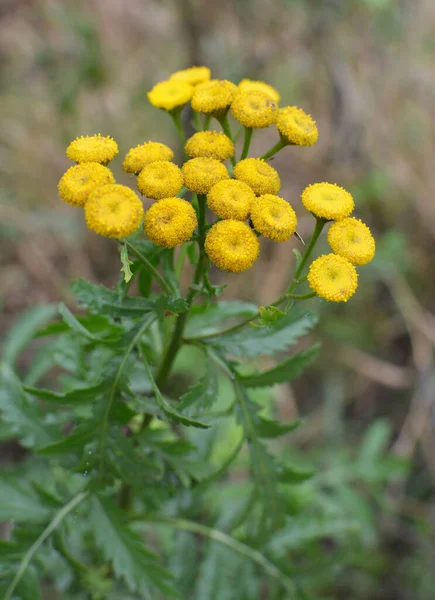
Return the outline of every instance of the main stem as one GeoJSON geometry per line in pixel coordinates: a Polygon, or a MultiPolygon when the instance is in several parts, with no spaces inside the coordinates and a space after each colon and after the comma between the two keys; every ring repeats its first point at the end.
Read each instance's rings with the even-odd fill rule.
{"type": "MultiPolygon", "coordinates": [[[[197,288],[203,277],[207,259],[204,248],[205,240],[205,233],[206,221],[205,217],[206,199],[206,195],[198,195],[198,234],[199,256],[193,279],[186,301],[189,309],[192,302],[197,292],[197,288]]],[[[182,343],[182,338],[188,315],[188,310],[178,315],[172,336],[156,375],[156,383],[159,388],[163,385],[176,357],[182,343]]]]}

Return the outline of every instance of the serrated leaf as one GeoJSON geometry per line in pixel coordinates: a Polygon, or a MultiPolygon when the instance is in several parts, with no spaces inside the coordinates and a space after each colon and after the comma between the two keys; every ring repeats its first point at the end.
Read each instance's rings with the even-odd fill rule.
{"type": "Polygon", "coordinates": [[[66,324],[73,330],[85,337],[94,342],[101,343],[109,344],[118,341],[122,330],[120,330],[112,336],[108,337],[105,335],[97,335],[93,333],[83,325],[80,322],[67,307],[64,303],[59,303],[59,312],[66,324]]]}
{"type": "Polygon", "coordinates": [[[301,420],[296,420],[286,424],[278,423],[280,422],[255,414],[255,428],[258,436],[264,438],[273,438],[280,437],[295,430],[299,427],[302,422],[301,420]]]}
{"type": "Polygon", "coordinates": [[[86,444],[92,441],[96,437],[100,423],[95,419],[91,419],[76,426],[70,435],[63,437],[58,441],[46,445],[42,445],[36,449],[39,454],[48,456],[68,453],[71,452],[81,452],[86,444]]]}
{"type": "Polygon", "coordinates": [[[144,598],[151,600],[155,599],[155,588],[172,596],[177,595],[171,583],[171,574],[158,565],[158,557],[155,553],[145,546],[144,539],[134,532],[124,521],[124,516],[121,510],[109,499],[94,495],[91,502],[91,509],[89,525],[94,534],[96,542],[105,559],[111,562],[116,576],[124,580],[130,591],[142,594],[144,598]]]}
{"type": "Polygon", "coordinates": [[[30,448],[36,446],[41,446],[50,443],[53,439],[52,429],[44,425],[43,418],[43,414],[37,404],[32,404],[26,396],[23,390],[20,382],[13,372],[11,368],[4,364],[0,366],[0,411],[2,415],[3,421],[9,425],[11,430],[11,437],[17,437],[23,446],[30,448]]]}
{"type": "Polygon", "coordinates": [[[165,414],[173,420],[184,425],[207,429],[210,426],[184,415],[179,412],[164,398],[155,382],[152,372],[146,360],[144,359],[145,367],[152,385],[155,399],[158,405],[165,414]]]}
{"type": "Polygon", "coordinates": [[[8,478],[5,478],[0,481],[0,521],[13,521],[31,523],[37,523],[46,520],[50,514],[50,510],[43,504],[35,491],[23,482],[14,481],[8,478]]]}
{"type": "Polygon", "coordinates": [[[253,316],[257,313],[257,306],[251,302],[233,301],[222,301],[214,304],[194,305],[191,308],[189,318],[186,329],[186,337],[194,337],[198,335],[209,335],[223,329],[224,323],[230,319],[243,317],[245,318],[253,316]]]}
{"type": "Polygon", "coordinates": [[[238,379],[244,387],[266,387],[288,382],[300,375],[316,356],[320,348],[320,344],[317,344],[308,349],[298,352],[288,359],[282,362],[273,368],[262,373],[251,375],[239,375],[238,379]]]}
{"type": "Polygon", "coordinates": [[[208,357],[206,365],[206,372],[195,385],[191,386],[185,394],[181,396],[178,406],[178,410],[185,415],[202,415],[211,408],[218,398],[218,378],[212,362],[208,357]]]}
{"type": "Polygon", "coordinates": [[[134,486],[142,487],[160,475],[160,470],[157,464],[148,459],[142,451],[133,444],[132,440],[123,435],[119,429],[112,428],[108,433],[107,448],[108,461],[112,469],[120,479],[134,486]]]}
{"type": "Polygon", "coordinates": [[[117,292],[109,290],[103,286],[96,285],[82,280],[72,280],[71,288],[79,304],[87,308],[93,313],[113,318],[118,317],[139,316],[154,310],[154,303],[150,300],[143,298],[138,298],[128,297],[120,298],[117,292]]]}
{"type": "Polygon", "coordinates": [[[13,366],[18,355],[23,348],[29,343],[40,326],[51,318],[56,313],[57,309],[55,305],[41,305],[33,308],[23,314],[10,330],[3,348],[3,359],[9,366],[13,366]]]}
{"type": "Polygon", "coordinates": [[[124,274],[124,280],[127,284],[132,278],[133,274],[129,265],[133,265],[133,261],[129,260],[127,245],[123,245],[121,249],[120,255],[120,259],[122,264],[121,272],[125,273],[124,274]]]}
{"type": "Polygon", "coordinates": [[[317,322],[317,316],[309,312],[302,315],[299,311],[291,311],[271,327],[260,328],[246,327],[205,341],[212,345],[221,352],[233,355],[237,357],[254,357],[265,355],[274,354],[275,352],[282,351],[295,344],[299,338],[308,332],[317,322]]]}
{"type": "Polygon", "coordinates": [[[94,386],[77,388],[66,393],[54,392],[50,390],[28,386],[24,386],[25,391],[34,396],[46,401],[64,404],[79,404],[86,403],[95,399],[110,387],[111,383],[111,379],[106,379],[94,386]]]}

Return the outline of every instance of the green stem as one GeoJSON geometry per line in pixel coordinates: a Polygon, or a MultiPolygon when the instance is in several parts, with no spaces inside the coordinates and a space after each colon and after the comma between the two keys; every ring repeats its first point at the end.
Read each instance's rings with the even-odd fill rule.
{"type": "Polygon", "coordinates": [[[188,188],[187,187],[183,185],[183,186],[180,191],[175,195],[178,197],[182,197],[188,190],[188,188]]]}
{"type": "Polygon", "coordinates": [[[286,145],[281,141],[281,138],[272,148],[261,157],[261,159],[266,160],[272,157],[273,156],[286,145]]]}
{"type": "Polygon", "coordinates": [[[159,272],[143,254],[138,250],[126,239],[124,239],[124,242],[132,251],[143,263],[145,267],[168,295],[172,295],[173,291],[171,287],[164,278],[159,272]]]}
{"type": "Polygon", "coordinates": [[[211,120],[211,115],[206,115],[205,119],[204,126],[203,130],[206,131],[209,129],[211,120]]]}
{"type": "MultiPolygon", "coordinates": [[[[224,116],[217,119],[221,126],[225,134],[232,142],[233,140],[228,120],[228,116],[226,113],[224,116]]],[[[231,156],[231,162],[233,166],[233,168],[236,164],[236,160],[235,156],[231,156]]]]}
{"type": "MultiPolygon", "coordinates": [[[[240,555],[250,560],[259,566],[271,577],[279,581],[284,588],[293,595],[286,597],[290,600],[295,597],[296,589],[295,584],[270,561],[261,553],[222,531],[215,529],[184,519],[180,519],[167,517],[160,517],[149,520],[144,516],[144,520],[148,523],[160,524],[201,535],[220,543],[240,555]]],[[[142,520],[140,517],[136,520],[142,520]]]]}
{"type": "Polygon", "coordinates": [[[250,145],[252,137],[253,130],[254,129],[245,127],[245,131],[244,142],[242,153],[240,159],[241,160],[245,159],[248,155],[250,145]]]}
{"type": "Polygon", "coordinates": [[[300,284],[299,278],[306,264],[317,241],[324,227],[327,222],[323,219],[317,217],[315,227],[309,243],[307,247],[296,271],[293,278],[293,281],[288,291],[290,294],[299,282],[300,284]]]}
{"type": "Polygon", "coordinates": [[[184,154],[187,158],[189,158],[184,148],[186,143],[186,139],[183,128],[181,120],[181,114],[180,110],[176,109],[174,110],[169,112],[170,116],[171,116],[175,126],[181,143],[183,148],[184,154]]]}
{"type": "Polygon", "coordinates": [[[288,299],[299,300],[309,299],[317,296],[317,293],[313,291],[305,294],[288,294],[287,297],[288,299]]]}
{"type": "Polygon", "coordinates": [[[79,493],[70,500],[70,502],[61,509],[25,554],[18,570],[15,576],[7,590],[3,600],[10,600],[14,591],[19,583],[34,556],[38,550],[45,541],[55,530],[67,515],[80,503],[88,496],[89,492],[85,491],[79,493]]]}
{"type": "Polygon", "coordinates": [[[203,127],[200,119],[200,115],[197,111],[193,111],[195,124],[197,132],[202,131],[203,127]]]}
{"type": "MultiPolygon", "coordinates": [[[[197,292],[197,288],[203,277],[203,274],[207,263],[207,259],[204,248],[205,239],[206,221],[205,217],[206,199],[206,195],[198,195],[198,241],[200,253],[193,280],[186,301],[189,308],[197,292]]],[[[156,383],[158,388],[162,387],[171,368],[179,349],[183,342],[182,338],[188,315],[188,311],[178,315],[172,337],[156,374],[156,383]]]]}

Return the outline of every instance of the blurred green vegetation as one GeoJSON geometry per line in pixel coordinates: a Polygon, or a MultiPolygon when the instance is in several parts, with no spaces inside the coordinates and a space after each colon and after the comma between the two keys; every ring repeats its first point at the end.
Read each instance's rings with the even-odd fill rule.
{"type": "MultiPolygon", "coordinates": [[[[328,531],[297,525],[310,561],[324,562],[323,574],[307,584],[314,597],[389,600],[432,600],[435,578],[430,562],[434,555],[434,483],[435,479],[434,372],[435,318],[433,264],[435,229],[435,148],[433,144],[435,124],[435,4],[430,0],[268,0],[129,0],[97,0],[69,3],[58,0],[9,0],[0,7],[0,110],[3,126],[0,135],[0,277],[0,331],[5,332],[24,310],[40,303],[69,299],[69,279],[79,276],[111,285],[117,280],[117,252],[111,243],[85,230],[81,212],[62,205],[57,195],[57,182],[69,164],[63,151],[68,141],[78,135],[99,132],[116,138],[122,155],[134,145],[152,138],[179,147],[168,118],[148,105],[145,92],[172,71],[194,64],[208,64],[217,77],[263,79],[280,89],[283,104],[299,104],[317,119],[321,140],[311,149],[285,149],[273,163],[282,174],[282,195],[292,203],[300,217],[299,231],[303,238],[311,226],[301,209],[299,194],[308,183],[331,180],[349,189],[355,196],[358,215],[372,227],[377,240],[377,258],[361,272],[359,293],[343,307],[321,303],[322,320],[314,336],[324,344],[318,361],[291,387],[284,385],[263,401],[275,404],[283,418],[302,416],[305,424],[289,438],[288,452],[317,469],[319,474],[296,490],[288,502],[304,505],[306,512],[296,519],[308,519],[309,507],[335,513],[341,524],[356,522],[362,532],[350,551],[328,546],[328,531]]],[[[215,282],[226,283],[225,298],[241,297],[264,304],[279,295],[294,260],[291,248],[299,246],[297,241],[284,245],[266,245],[256,268],[236,277],[215,273],[215,282]]],[[[211,505],[232,511],[239,484],[230,481],[220,497],[210,498],[211,505]]],[[[255,151],[267,150],[275,140],[270,132],[261,132],[253,138],[255,151]]],[[[195,357],[181,356],[177,376],[188,377],[195,367],[195,357]]],[[[20,468],[21,449],[7,447],[1,455],[20,468]]],[[[299,539],[284,531],[283,548],[294,548],[299,539]]],[[[117,160],[113,166],[119,182],[130,182],[117,160]]],[[[219,560],[217,547],[209,560],[219,560]]],[[[22,368],[33,358],[26,353],[22,368]]]]}

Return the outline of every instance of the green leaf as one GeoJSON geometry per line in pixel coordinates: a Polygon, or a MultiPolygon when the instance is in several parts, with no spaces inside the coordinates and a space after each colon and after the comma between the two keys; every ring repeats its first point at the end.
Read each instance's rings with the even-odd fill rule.
{"type": "Polygon", "coordinates": [[[372,462],[378,460],[386,449],[391,436],[391,425],[385,419],[379,419],[374,423],[373,423],[367,431],[360,449],[359,456],[359,460],[363,462],[372,462]]]}
{"type": "Polygon", "coordinates": [[[154,303],[150,300],[142,298],[136,298],[128,297],[120,298],[117,292],[109,290],[103,286],[99,286],[83,280],[74,280],[71,285],[71,288],[76,297],[79,304],[89,309],[92,313],[113,318],[119,317],[140,316],[147,312],[154,310],[154,303]]]}
{"type": "Polygon", "coordinates": [[[269,370],[255,375],[239,375],[238,379],[243,386],[248,387],[266,387],[290,381],[302,373],[317,355],[321,344],[317,344],[308,349],[301,351],[269,370]]]}
{"type": "Polygon", "coordinates": [[[120,336],[119,330],[116,336],[112,337],[108,337],[104,335],[97,336],[90,331],[84,326],[80,322],[67,307],[64,303],[59,303],[59,312],[66,324],[73,330],[85,337],[94,342],[101,343],[112,343],[118,340],[120,336]]]}
{"type": "Polygon", "coordinates": [[[112,428],[108,433],[107,448],[108,461],[117,477],[136,487],[142,488],[146,485],[149,485],[152,480],[158,478],[161,472],[157,464],[147,458],[143,449],[136,446],[132,440],[123,435],[119,429],[112,428]]]}
{"type": "Polygon", "coordinates": [[[3,350],[3,361],[10,366],[14,366],[17,356],[21,351],[32,339],[35,333],[41,325],[52,317],[56,313],[57,309],[55,305],[41,305],[33,308],[23,314],[18,321],[9,332],[3,350]]]}
{"type": "Polygon", "coordinates": [[[43,445],[37,448],[38,454],[49,456],[74,452],[82,452],[85,445],[91,442],[96,437],[100,423],[95,419],[89,419],[76,426],[71,434],[67,436],[63,436],[60,440],[49,444],[43,445]]]}
{"type": "Polygon", "coordinates": [[[10,426],[11,432],[11,437],[17,437],[23,446],[30,448],[36,446],[41,446],[50,443],[53,439],[52,429],[44,425],[44,417],[38,405],[32,404],[26,396],[20,382],[15,375],[10,367],[4,364],[0,366],[0,411],[5,422],[10,426]]]}
{"type": "Polygon", "coordinates": [[[124,280],[127,284],[133,276],[133,274],[129,265],[133,265],[133,261],[129,260],[127,245],[123,245],[121,249],[120,256],[122,266],[121,270],[124,274],[124,280]]]}
{"type": "Polygon", "coordinates": [[[299,338],[307,333],[317,322],[317,316],[312,313],[308,312],[301,315],[299,311],[292,310],[277,322],[270,327],[259,328],[247,327],[211,339],[207,342],[222,352],[231,354],[237,357],[254,357],[265,355],[274,354],[275,352],[282,351],[296,343],[299,338]]]}
{"type": "Polygon", "coordinates": [[[124,515],[120,509],[108,499],[98,496],[93,496],[91,503],[91,510],[89,522],[89,527],[93,531],[97,545],[103,554],[104,559],[111,562],[116,576],[124,580],[130,591],[142,594],[145,599],[155,600],[155,588],[172,596],[177,595],[171,583],[171,576],[169,572],[159,566],[157,555],[145,546],[143,538],[130,529],[124,521],[124,515]]]}
{"type": "Polygon", "coordinates": [[[37,523],[46,520],[50,514],[50,510],[44,505],[36,492],[28,485],[23,482],[14,481],[6,477],[0,481],[0,521],[13,521],[29,523],[37,523]]]}
{"type": "Polygon", "coordinates": [[[80,387],[65,393],[54,392],[50,390],[28,386],[24,386],[25,391],[36,397],[49,402],[55,402],[61,404],[82,404],[94,400],[110,387],[111,383],[111,379],[106,379],[96,385],[88,387],[80,387]]]}
{"type": "Polygon", "coordinates": [[[218,398],[218,378],[212,361],[207,357],[206,372],[195,385],[191,386],[185,394],[181,396],[178,406],[178,410],[182,413],[189,416],[196,415],[202,415],[211,408],[218,398]]]}
{"type": "Polygon", "coordinates": [[[162,395],[155,381],[150,368],[146,360],[144,358],[144,364],[153,388],[154,396],[158,405],[165,414],[173,420],[184,425],[208,429],[210,426],[182,414],[175,409],[162,395]]]}
{"type": "Polygon", "coordinates": [[[287,314],[275,306],[268,306],[266,307],[260,307],[258,311],[259,314],[258,319],[258,324],[251,322],[250,325],[258,328],[267,327],[271,327],[278,322],[287,314]]]}
{"type": "Polygon", "coordinates": [[[194,305],[191,308],[188,323],[186,329],[186,337],[194,337],[198,335],[209,335],[223,329],[224,323],[230,319],[243,317],[245,318],[253,316],[257,313],[257,306],[251,302],[233,301],[222,301],[214,304],[194,305]]]}
{"type": "Polygon", "coordinates": [[[255,414],[254,423],[257,435],[263,438],[273,438],[280,437],[297,429],[301,425],[302,421],[300,420],[295,420],[289,423],[285,424],[280,423],[277,421],[255,414]]]}

